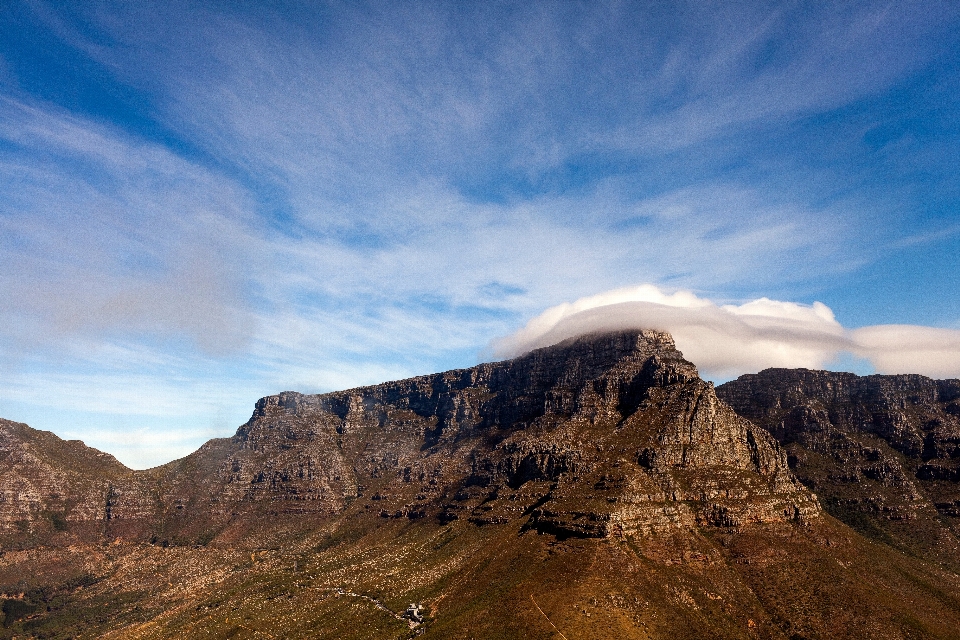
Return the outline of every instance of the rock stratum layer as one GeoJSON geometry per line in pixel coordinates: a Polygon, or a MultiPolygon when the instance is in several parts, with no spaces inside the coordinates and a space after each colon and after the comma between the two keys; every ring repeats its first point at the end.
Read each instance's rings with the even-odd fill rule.
{"type": "Polygon", "coordinates": [[[489,638],[959,638],[960,586],[955,515],[957,476],[957,383],[910,376],[868,378],[808,371],[766,371],[715,388],[701,379],[665,333],[639,330],[581,337],[508,361],[321,395],[287,392],[264,398],[232,438],[213,440],[182,460],[145,471],[130,471],[108,455],[16,423],[0,421],[0,640],[17,637],[70,638],[489,638]]]}

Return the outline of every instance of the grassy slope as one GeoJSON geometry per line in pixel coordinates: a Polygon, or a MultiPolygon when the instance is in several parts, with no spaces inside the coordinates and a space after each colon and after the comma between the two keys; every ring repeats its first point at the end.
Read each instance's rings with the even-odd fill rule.
{"type": "MultiPolygon", "coordinates": [[[[177,638],[409,638],[420,632],[424,638],[589,638],[960,638],[960,578],[946,570],[867,540],[831,518],[811,527],[789,525],[737,533],[732,531],[680,532],[677,536],[626,540],[560,539],[508,525],[476,526],[459,521],[440,527],[435,522],[362,518],[348,520],[337,531],[290,532],[286,543],[257,551],[206,547],[111,546],[63,551],[59,563],[47,557],[45,567],[26,581],[45,584],[48,601],[30,618],[17,621],[3,631],[6,636],[28,633],[41,637],[177,638]],[[422,602],[430,612],[426,624],[413,631],[388,611],[401,612],[411,602],[422,602]],[[95,576],[81,585],[77,575],[95,576]]],[[[37,564],[38,555],[7,553],[0,561],[0,583],[12,596],[11,580],[20,575],[19,591],[29,590],[22,571],[37,564]]]]}

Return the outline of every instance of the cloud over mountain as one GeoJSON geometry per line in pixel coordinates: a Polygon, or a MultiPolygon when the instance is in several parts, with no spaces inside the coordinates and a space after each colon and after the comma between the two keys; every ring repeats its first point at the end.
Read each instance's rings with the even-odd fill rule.
{"type": "Polygon", "coordinates": [[[770,367],[826,368],[844,353],[866,359],[880,373],[919,373],[935,377],[960,377],[960,331],[911,325],[885,325],[848,329],[838,322],[830,308],[818,301],[810,305],[762,298],[738,305],[718,305],[689,291],[678,291],[668,295],[650,283],[606,292],[549,308],[517,332],[492,342],[492,351],[498,357],[512,357],[533,349],[551,345],[573,336],[594,332],[639,328],[655,328],[672,333],[680,350],[709,377],[724,379],[770,367]]]}

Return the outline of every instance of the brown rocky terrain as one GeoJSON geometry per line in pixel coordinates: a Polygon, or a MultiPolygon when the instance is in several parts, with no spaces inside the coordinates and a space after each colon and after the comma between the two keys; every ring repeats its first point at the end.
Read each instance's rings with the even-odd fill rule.
{"type": "Polygon", "coordinates": [[[79,532],[135,538],[147,535],[182,544],[205,540],[265,516],[326,517],[354,504],[385,517],[467,519],[480,524],[524,518],[529,526],[561,535],[604,536],[617,532],[664,530],[700,523],[730,523],[799,519],[818,513],[816,502],[788,471],[784,454],[769,434],[735,415],[678,352],[668,334],[646,331],[575,340],[510,361],[318,396],[287,392],[260,400],[251,419],[230,439],[212,440],[188,457],[149,471],[132,473],[108,456],[19,425],[18,430],[79,458],[65,466],[61,454],[30,465],[20,462],[4,476],[34,480],[30,509],[15,499],[0,517],[5,529],[42,526],[41,514],[56,513],[61,525],[77,523],[79,532]]]}
{"type": "Polygon", "coordinates": [[[935,557],[960,567],[960,420],[960,380],[934,380],[918,375],[874,375],[862,377],[853,374],[801,369],[769,369],[754,375],[746,375],[718,387],[717,394],[740,414],[771,431],[787,450],[792,470],[805,485],[816,491],[828,512],[865,534],[914,553],[935,557]]]}
{"type": "Polygon", "coordinates": [[[70,540],[78,534],[85,539],[98,538],[105,535],[109,517],[108,506],[116,487],[137,485],[136,472],[131,471],[110,455],[88,447],[79,441],[65,441],[51,433],[32,429],[26,425],[0,419],[0,540],[7,546],[33,546],[41,541],[45,542],[70,540]]]}
{"type": "Polygon", "coordinates": [[[288,391],[259,401],[251,418],[232,438],[213,440],[188,457],[148,471],[131,472],[108,456],[17,423],[0,422],[3,501],[0,507],[0,588],[3,592],[3,637],[269,637],[392,638],[413,636],[494,638],[805,637],[959,637],[960,578],[942,554],[912,554],[867,538],[822,512],[818,499],[790,470],[786,451],[767,430],[737,414],[677,351],[669,335],[652,330],[579,337],[508,361],[312,397],[288,391]],[[423,618],[404,613],[411,602],[423,606],[423,618]]]}

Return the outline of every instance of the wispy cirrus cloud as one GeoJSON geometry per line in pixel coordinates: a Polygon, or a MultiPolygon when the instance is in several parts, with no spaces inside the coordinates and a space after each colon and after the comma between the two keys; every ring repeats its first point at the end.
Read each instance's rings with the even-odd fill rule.
{"type": "Polygon", "coordinates": [[[132,140],[113,129],[42,106],[0,98],[0,189],[11,196],[0,203],[0,247],[7,263],[16,267],[0,272],[0,315],[7,319],[7,331],[20,332],[20,340],[45,341],[79,333],[119,330],[182,333],[211,349],[233,349],[248,336],[240,290],[243,273],[237,259],[244,245],[249,245],[250,212],[241,189],[155,145],[132,140]]]}
{"type": "Polygon", "coordinates": [[[293,199],[321,193],[334,198],[355,196],[356,180],[378,177],[364,188],[374,190],[424,175],[443,175],[462,185],[488,181],[505,171],[536,186],[549,173],[586,154],[656,154],[758,126],[763,129],[881,92],[943,51],[940,36],[959,12],[951,3],[862,3],[803,6],[681,4],[674,8],[616,3],[444,7],[425,2],[396,5],[330,5],[291,16],[276,8],[223,12],[204,5],[156,4],[148,11],[121,6],[91,5],[85,30],[56,23],[65,37],[129,81],[159,96],[160,113],[166,123],[226,162],[269,175],[291,188],[293,199]],[[85,35],[91,26],[123,47],[106,46],[85,35]]]}
{"type": "MultiPolygon", "coordinates": [[[[812,250],[829,254],[832,239],[843,234],[843,222],[825,223],[824,214],[766,202],[752,190],[710,185],[640,201],[624,198],[616,188],[506,203],[477,203],[432,180],[362,203],[377,210],[384,241],[357,244],[332,234],[297,234],[262,223],[247,188],[228,177],[111,128],[45,105],[7,101],[0,137],[20,151],[0,155],[0,165],[25,169],[4,172],[7,187],[18,196],[3,204],[4,254],[18,269],[0,274],[2,364],[7,382],[0,405],[35,418],[36,408],[52,401],[83,423],[98,415],[104,425],[128,416],[119,432],[100,426],[87,440],[102,447],[164,417],[173,425],[217,423],[228,404],[229,425],[243,422],[255,397],[282,390],[323,391],[474,363],[479,346],[574,289],[588,294],[600,282],[616,285],[636,272],[718,287],[761,265],[763,277],[781,281],[802,272],[812,250]],[[733,246],[739,261],[728,261],[733,246]]],[[[139,450],[125,461],[144,467],[164,461],[171,452],[159,447],[153,454],[139,450]]],[[[357,203],[339,209],[354,213],[357,203]]]]}

